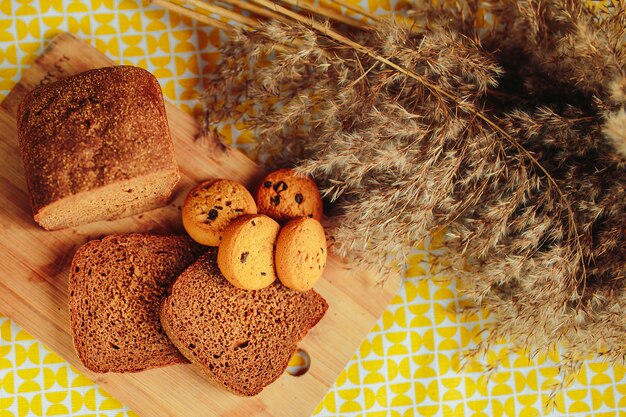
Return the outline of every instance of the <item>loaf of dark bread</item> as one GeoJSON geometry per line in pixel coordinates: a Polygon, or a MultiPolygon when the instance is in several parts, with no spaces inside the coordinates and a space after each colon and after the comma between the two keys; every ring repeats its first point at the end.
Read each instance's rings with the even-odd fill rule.
{"type": "Polygon", "coordinates": [[[155,77],[143,69],[127,66],[114,66],[87,71],[37,88],[29,93],[20,104],[17,117],[19,141],[34,218],[43,227],[50,230],[74,226],[99,220],[119,218],[145,211],[166,204],[179,178],[161,90],[155,77]]]}
{"type": "Polygon", "coordinates": [[[69,280],[69,307],[73,342],[79,358],[86,367],[95,372],[133,372],[155,367],[187,362],[165,335],[159,320],[159,306],[169,287],[178,275],[203,252],[204,248],[185,236],[164,236],[129,234],[108,236],[101,240],[90,241],[77,251],[72,262],[69,280]]]}
{"type": "Polygon", "coordinates": [[[277,281],[268,287],[258,290],[245,290],[234,287],[222,275],[217,265],[217,249],[211,248],[193,264],[183,272],[173,285],[167,297],[163,300],[160,311],[161,322],[167,334],[183,355],[215,382],[238,395],[251,396],[259,393],[283,373],[299,342],[306,334],[324,315],[328,307],[326,301],[313,290],[302,292],[291,290],[277,281]]]}

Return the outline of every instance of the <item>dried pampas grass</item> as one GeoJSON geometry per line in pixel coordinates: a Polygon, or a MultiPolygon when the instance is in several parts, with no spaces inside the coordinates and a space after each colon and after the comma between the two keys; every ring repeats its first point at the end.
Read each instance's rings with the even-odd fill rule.
{"type": "Polygon", "coordinates": [[[626,158],[626,111],[622,108],[613,113],[608,113],[603,127],[603,131],[606,137],[615,149],[619,153],[626,158]]]}
{"type": "Polygon", "coordinates": [[[563,369],[575,369],[580,357],[598,352],[617,362],[626,357],[626,291],[624,284],[626,265],[626,46],[626,9],[622,2],[596,12],[579,2],[498,0],[487,5],[499,24],[489,31],[474,28],[484,6],[474,1],[445,6],[416,2],[408,14],[414,25],[379,23],[372,31],[351,34],[347,42],[327,31],[302,24],[271,21],[254,30],[238,32],[222,49],[223,58],[204,96],[208,125],[234,119],[243,120],[257,132],[261,149],[276,155],[275,165],[293,165],[316,178],[329,202],[335,251],[360,265],[385,269],[403,265],[405,253],[432,234],[445,230],[445,262],[456,269],[470,298],[496,315],[497,321],[479,351],[503,337],[514,343],[544,350],[555,342],[564,342],[563,369]]]}

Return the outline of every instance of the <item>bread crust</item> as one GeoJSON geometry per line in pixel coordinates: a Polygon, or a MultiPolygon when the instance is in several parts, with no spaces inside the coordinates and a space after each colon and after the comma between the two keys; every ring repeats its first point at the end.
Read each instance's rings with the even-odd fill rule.
{"type": "MultiPolygon", "coordinates": [[[[104,186],[162,171],[170,171],[175,184],[179,177],[163,99],[159,83],[153,75],[140,68],[128,66],[115,66],[91,70],[36,88],[25,96],[18,109],[17,120],[19,141],[33,213],[36,219],[45,207],[66,197],[87,193],[104,186]]],[[[124,207],[114,209],[116,201],[101,201],[108,218],[129,214],[124,207]]],[[[43,219],[39,223],[45,226],[47,222],[43,219]]]]}

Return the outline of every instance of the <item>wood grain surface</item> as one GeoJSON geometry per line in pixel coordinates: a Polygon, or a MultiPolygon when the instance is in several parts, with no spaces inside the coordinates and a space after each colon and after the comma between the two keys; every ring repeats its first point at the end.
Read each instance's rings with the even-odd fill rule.
{"type": "Polygon", "coordinates": [[[67,289],[68,269],[75,250],[89,240],[113,233],[126,232],[181,232],[180,206],[185,195],[197,182],[212,177],[236,179],[251,187],[264,174],[260,168],[240,152],[225,146],[213,139],[198,136],[198,126],[191,116],[169,104],[166,106],[176,154],[182,177],[172,202],[166,207],[120,220],[99,222],[71,229],[49,232],[38,227],[33,220],[26,187],[16,132],[16,112],[22,96],[36,86],[92,68],[114,65],[113,61],[71,34],[61,34],[54,38],[43,53],[30,68],[24,70],[22,78],[0,106],[0,215],[1,245],[0,260],[0,310],[106,390],[142,416],[212,416],[247,417],[264,415],[298,417],[310,415],[328,390],[397,291],[401,282],[401,276],[390,277],[384,286],[376,285],[377,277],[366,271],[356,271],[334,258],[330,258],[324,277],[315,288],[325,297],[330,307],[326,315],[298,346],[311,356],[311,369],[304,375],[297,378],[286,373],[257,397],[245,398],[223,391],[206,380],[191,365],[179,365],[131,374],[94,374],[84,369],[79,362],[72,346],[67,305],[67,289]]]}

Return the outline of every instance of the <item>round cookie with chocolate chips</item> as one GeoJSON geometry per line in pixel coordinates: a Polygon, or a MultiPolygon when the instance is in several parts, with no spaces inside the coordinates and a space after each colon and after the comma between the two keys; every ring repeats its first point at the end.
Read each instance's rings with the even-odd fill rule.
{"type": "Polygon", "coordinates": [[[223,232],[227,225],[234,219],[245,214],[257,214],[257,208],[253,197],[243,185],[235,181],[223,179],[205,181],[199,184],[190,191],[184,202],[182,210],[182,221],[185,229],[192,239],[201,244],[209,246],[218,246],[223,232]]]}
{"type": "Polygon", "coordinates": [[[236,287],[249,290],[261,289],[270,285],[276,278],[274,260],[274,249],[280,226],[276,221],[265,215],[259,214],[255,215],[244,215],[232,221],[225,230],[219,247],[217,260],[219,269],[227,280],[236,287]]]}
{"type": "Polygon", "coordinates": [[[277,276],[285,286],[298,291],[306,291],[312,288],[322,275],[326,264],[327,256],[327,247],[324,229],[318,220],[306,217],[302,217],[289,221],[280,231],[276,244],[275,260],[277,276]]]}
{"type": "Polygon", "coordinates": [[[280,223],[284,223],[291,219],[299,217],[308,217],[321,220],[323,212],[322,200],[318,189],[312,178],[300,176],[290,169],[280,169],[267,175],[256,189],[255,197],[259,212],[268,215],[280,223]]]}

